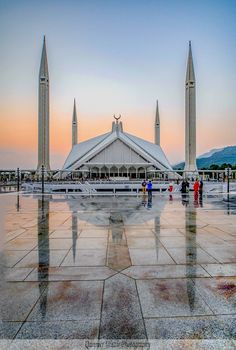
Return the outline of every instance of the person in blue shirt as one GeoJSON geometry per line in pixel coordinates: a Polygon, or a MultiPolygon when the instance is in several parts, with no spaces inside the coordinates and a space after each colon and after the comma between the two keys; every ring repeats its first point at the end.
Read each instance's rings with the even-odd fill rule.
{"type": "Polygon", "coordinates": [[[148,197],[151,197],[152,195],[152,184],[151,180],[149,180],[147,185],[148,197]]]}

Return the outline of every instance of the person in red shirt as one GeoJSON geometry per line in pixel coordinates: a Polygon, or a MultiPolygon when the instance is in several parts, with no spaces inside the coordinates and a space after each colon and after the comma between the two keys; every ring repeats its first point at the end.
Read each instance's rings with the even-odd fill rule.
{"type": "Polygon", "coordinates": [[[198,198],[199,184],[199,182],[197,178],[196,181],[195,180],[193,188],[194,190],[194,197],[195,199],[198,198]]]}

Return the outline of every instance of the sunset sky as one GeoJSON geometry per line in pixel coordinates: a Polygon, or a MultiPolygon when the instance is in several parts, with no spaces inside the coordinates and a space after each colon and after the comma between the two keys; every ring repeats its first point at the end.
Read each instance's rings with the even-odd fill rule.
{"type": "Polygon", "coordinates": [[[113,113],[121,114],[125,131],[146,139],[152,141],[154,136],[154,123],[156,99],[159,100],[161,127],[161,144],[168,158],[172,164],[184,159],[184,86],[188,45],[188,41],[192,40],[192,46],[197,86],[197,155],[214,148],[236,144],[236,1],[218,0],[38,0],[0,0],[1,75],[0,84],[1,103],[0,108],[0,168],[35,168],[37,164],[37,122],[38,74],[42,47],[43,35],[46,35],[50,82],[50,155],[52,168],[61,168],[71,147],[71,121],[74,96],[77,103],[79,142],[110,130],[113,113]]]}

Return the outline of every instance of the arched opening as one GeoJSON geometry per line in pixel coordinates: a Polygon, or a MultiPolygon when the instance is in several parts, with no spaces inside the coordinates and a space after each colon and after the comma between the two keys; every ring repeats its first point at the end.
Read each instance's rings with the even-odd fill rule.
{"type": "Polygon", "coordinates": [[[97,167],[93,167],[91,170],[91,178],[93,179],[94,178],[98,178],[99,176],[99,168],[97,167]]]}
{"type": "Polygon", "coordinates": [[[110,177],[118,177],[119,176],[118,173],[118,168],[116,166],[112,166],[110,169],[110,177]]]}
{"type": "Polygon", "coordinates": [[[135,179],[136,177],[136,171],[135,167],[130,167],[129,170],[129,176],[131,179],[135,179]]]}
{"type": "Polygon", "coordinates": [[[119,176],[122,177],[127,177],[127,168],[125,166],[121,166],[123,167],[119,168],[119,176]]]}
{"type": "Polygon", "coordinates": [[[144,167],[140,167],[139,169],[138,167],[138,176],[140,179],[144,179],[146,176],[145,175],[145,171],[144,167]]]}
{"type": "Polygon", "coordinates": [[[101,178],[107,178],[109,175],[109,169],[105,166],[104,165],[101,169],[101,178]]]}

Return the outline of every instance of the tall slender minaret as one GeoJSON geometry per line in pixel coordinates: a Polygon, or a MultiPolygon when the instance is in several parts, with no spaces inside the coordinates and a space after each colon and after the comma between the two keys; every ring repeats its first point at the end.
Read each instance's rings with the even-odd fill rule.
{"type": "Polygon", "coordinates": [[[156,108],[155,125],[155,144],[160,146],[160,122],[159,113],[158,100],[157,100],[156,104],[156,108]]]}
{"type": "Polygon", "coordinates": [[[186,78],[185,85],[185,166],[184,170],[190,173],[197,171],[196,158],[196,95],[195,78],[193,62],[191,44],[191,40],[189,43],[189,52],[188,57],[186,78]]]}
{"type": "Polygon", "coordinates": [[[76,106],[76,102],[74,98],[73,116],[72,119],[72,147],[76,144],[78,143],[77,128],[77,119],[76,106]]]}
{"type": "Polygon", "coordinates": [[[46,171],[50,170],[49,159],[49,81],[48,66],[46,48],[45,36],[44,35],[42,53],[39,74],[39,80],[38,103],[38,162],[37,169],[40,170],[43,164],[46,171]]]}

